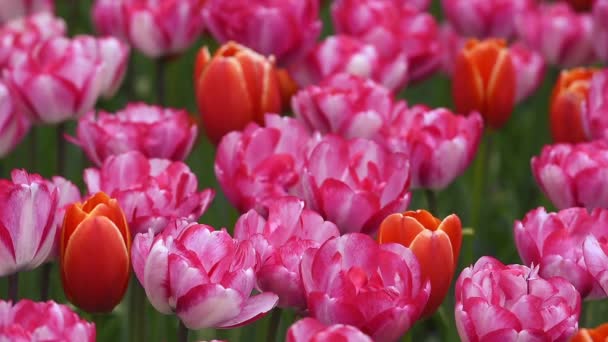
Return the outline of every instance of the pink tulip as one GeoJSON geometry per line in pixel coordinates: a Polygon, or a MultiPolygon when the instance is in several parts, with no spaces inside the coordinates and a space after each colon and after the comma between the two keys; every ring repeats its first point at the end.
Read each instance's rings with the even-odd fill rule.
{"type": "Polygon", "coordinates": [[[608,164],[608,143],[601,141],[572,145],[570,144],[560,144],[545,146],[540,155],[532,158],[531,163],[533,173],[537,183],[545,194],[558,209],[563,209],[577,206],[590,208],[604,208],[608,207],[608,164]]]}
{"type": "Polygon", "coordinates": [[[302,311],[306,311],[306,300],[300,274],[300,261],[303,254],[308,248],[317,248],[330,238],[340,236],[339,232],[335,224],[324,220],[320,215],[313,211],[304,208],[304,202],[294,197],[284,197],[268,201],[266,206],[267,220],[255,211],[251,210],[239,218],[234,229],[234,238],[240,241],[251,240],[260,258],[260,262],[256,271],[257,283],[260,290],[272,292],[279,296],[279,307],[291,307],[302,311]]]}
{"type": "Polygon", "coordinates": [[[404,52],[389,58],[384,58],[374,46],[363,42],[356,38],[344,35],[331,36],[317,45],[313,51],[300,63],[291,66],[290,71],[293,78],[301,87],[319,83],[323,79],[339,73],[346,73],[372,79],[393,91],[400,89],[406,85],[408,76],[408,57],[404,52]]]}
{"type": "Polygon", "coordinates": [[[589,140],[604,139],[608,139],[608,69],[600,71],[594,72],[589,83],[589,89],[588,94],[581,107],[582,125],[587,137],[589,140]]]}
{"type": "Polygon", "coordinates": [[[440,56],[439,33],[436,21],[429,13],[419,11],[418,9],[398,1],[370,0],[336,0],[332,6],[332,16],[334,25],[338,33],[354,36],[369,44],[374,45],[383,59],[393,59],[402,53],[408,55],[408,67],[409,79],[414,81],[424,79],[433,73],[440,65],[440,56]]]}
{"type": "Polygon", "coordinates": [[[198,130],[197,125],[186,111],[149,105],[142,103],[130,103],[123,109],[113,114],[101,111],[97,115],[93,112],[89,112],[79,120],[76,132],[78,137],[69,139],[82,148],[92,162],[98,166],[102,165],[104,160],[110,156],[137,150],[149,158],[160,158],[174,160],[184,160],[190,152],[196,139],[198,130]]]}
{"type": "MultiPolygon", "coordinates": [[[[583,243],[583,253],[586,266],[589,273],[593,278],[595,284],[599,285],[602,291],[602,298],[606,298],[608,295],[608,244],[606,238],[606,234],[601,234],[603,235],[599,240],[596,236],[588,235],[583,243]]],[[[605,232],[605,225],[604,227],[603,226],[605,232]]]]}
{"type": "Polygon", "coordinates": [[[295,119],[286,117],[282,118],[274,114],[268,114],[265,118],[265,127],[261,127],[254,123],[249,124],[242,132],[238,131],[232,132],[223,137],[218,147],[215,162],[215,174],[222,189],[230,202],[241,212],[245,212],[252,208],[258,209],[259,204],[267,198],[285,195],[299,183],[300,173],[311,139],[310,134],[302,122],[295,119]]]}
{"type": "Polygon", "coordinates": [[[54,0],[6,0],[0,2],[0,24],[3,24],[13,19],[15,19],[38,13],[52,13],[54,10],[54,0]]]}
{"type": "Polygon", "coordinates": [[[374,137],[378,132],[392,117],[394,110],[393,97],[389,90],[372,81],[347,74],[337,74],[328,78],[319,85],[312,85],[299,91],[292,99],[292,107],[296,117],[304,122],[310,130],[316,130],[324,134],[333,133],[349,138],[359,137],[364,138],[374,137]]]}
{"type": "Polygon", "coordinates": [[[533,94],[543,82],[545,74],[545,63],[543,57],[535,51],[527,48],[523,44],[517,43],[508,47],[516,77],[516,91],[515,100],[518,104],[533,94]]]}
{"type": "Polygon", "coordinates": [[[251,48],[262,54],[275,56],[281,64],[286,65],[298,60],[313,48],[321,31],[322,23],[319,18],[319,0],[236,0],[231,1],[217,0],[208,0],[204,7],[203,13],[207,27],[211,33],[219,42],[224,43],[232,40],[251,48]]]}
{"type": "Polygon", "coordinates": [[[514,19],[523,11],[534,7],[535,0],[496,0],[492,1],[482,0],[442,0],[441,3],[443,10],[448,20],[460,35],[482,39],[495,37],[509,39],[514,38],[516,34],[514,19]]]}
{"type": "Polygon", "coordinates": [[[102,89],[103,81],[104,63],[91,57],[79,42],[61,37],[56,37],[48,40],[31,51],[25,60],[3,72],[8,84],[12,90],[21,109],[35,121],[40,123],[56,123],[79,117],[79,116],[92,109],[102,89]]]}
{"type": "Polygon", "coordinates": [[[31,126],[30,120],[17,109],[13,101],[13,97],[9,90],[4,83],[0,81],[0,158],[4,157],[10,153],[25,137],[31,126]]]}
{"type": "Polygon", "coordinates": [[[430,283],[422,280],[418,261],[410,250],[400,245],[391,243],[378,245],[370,236],[354,233],[328,240],[318,249],[309,249],[304,254],[301,265],[302,278],[307,298],[309,315],[325,325],[340,324],[353,325],[376,341],[395,341],[401,336],[416,322],[425,306],[430,292],[430,283]]]}
{"type": "Polygon", "coordinates": [[[35,302],[26,299],[20,301],[13,305],[11,302],[0,301],[0,340],[5,341],[20,342],[41,341],[94,342],[96,338],[95,325],[82,319],[67,306],[56,303],[52,301],[44,302],[35,302]]]}
{"type": "Polygon", "coordinates": [[[382,134],[379,135],[379,140],[392,151],[402,152],[408,155],[409,159],[412,181],[412,188],[426,188],[440,190],[446,187],[465,171],[475,157],[483,131],[483,121],[479,113],[475,112],[467,116],[457,115],[443,108],[431,110],[425,106],[420,105],[410,108],[402,108],[394,121],[387,125],[382,134]]]}
{"type": "Polygon", "coordinates": [[[129,42],[134,47],[149,57],[169,56],[183,52],[198,38],[204,28],[201,11],[205,1],[195,0],[96,0],[93,6],[92,16],[95,27],[102,35],[112,35],[129,42]]]}
{"type": "Polygon", "coordinates": [[[54,17],[51,13],[42,13],[27,17],[12,20],[3,25],[0,29],[0,69],[13,65],[18,65],[26,59],[29,52],[34,49],[37,45],[53,37],[57,37],[65,35],[66,31],[66,24],[63,19],[54,17]]]}
{"type": "Polygon", "coordinates": [[[450,24],[446,22],[441,25],[439,29],[440,54],[441,60],[441,71],[445,74],[451,77],[455,64],[456,58],[467,42],[468,38],[459,35],[450,24]]]}
{"type": "Polygon", "coordinates": [[[225,230],[217,231],[209,226],[181,221],[174,221],[155,237],[152,231],[135,236],[132,249],[133,268],[151,303],[160,312],[166,314],[175,313],[189,329],[218,328],[230,328],[243,325],[262,317],[278,303],[278,296],[268,291],[251,297],[255,284],[256,252],[251,241],[234,241],[225,230]]]}
{"type": "Polygon", "coordinates": [[[301,342],[324,341],[362,342],[374,342],[371,338],[357,328],[350,325],[339,324],[335,324],[328,326],[313,318],[305,318],[298,321],[291,326],[287,332],[286,342],[301,342]]]}
{"type": "Polygon", "coordinates": [[[599,264],[601,258],[589,259],[584,257],[584,245],[587,238],[602,240],[608,238],[608,233],[605,228],[608,224],[608,209],[595,209],[590,213],[584,208],[571,208],[562,210],[556,213],[547,213],[545,209],[541,207],[529,212],[522,221],[516,221],[514,227],[515,242],[522,260],[527,265],[534,264],[540,267],[539,275],[545,278],[559,276],[564,278],[574,285],[583,298],[600,298],[608,296],[608,292],[601,287],[601,283],[596,282],[589,268],[599,264]]]}
{"type": "Polygon", "coordinates": [[[375,142],[364,139],[346,140],[338,136],[328,135],[323,138],[312,151],[307,159],[302,172],[301,184],[296,192],[306,201],[308,206],[339,227],[341,233],[358,232],[373,234],[383,219],[391,213],[404,211],[409,203],[410,168],[407,156],[402,153],[392,152],[375,142]]]}
{"type": "Polygon", "coordinates": [[[556,277],[545,279],[538,276],[538,268],[530,268],[520,265],[504,265],[499,261],[491,257],[482,257],[474,265],[463,270],[456,284],[455,297],[456,301],[455,312],[456,323],[460,337],[464,342],[473,341],[485,342],[496,341],[510,342],[521,341],[547,341],[566,342],[577,329],[581,305],[580,295],[572,285],[562,278],[556,277]]]}
{"type": "Polygon", "coordinates": [[[30,175],[22,170],[13,170],[12,175],[12,181],[0,179],[0,245],[0,277],[24,270],[30,270],[37,267],[47,260],[52,252],[58,227],[54,222],[58,199],[57,190],[49,185],[37,175],[30,175]]]}
{"type": "Polygon", "coordinates": [[[595,0],[593,7],[592,17],[593,21],[593,44],[597,57],[604,62],[608,62],[608,0],[595,0]]]}
{"type": "Polygon", "coordinates": [[[184,218],[192,222],[197,221],[205,211],[214,197],[212,188],[197,192],[198,182],[196,176],[185,163],[161,159],[148,159],[138,151],[132,151],[120,155],[108,157],[100,168],[89,168],[84,171],[84,180],[90,194],[102,191],[117,199],[124,212],[130,228],[133,235],[151,230],[156,234],[174,218],[184,218]]]}
{"type": "Polygon", "coordinates": [[[549,64],[567,68],[594,63],[596,58],[593,50],[594,40],[592,34],[592,19],[590,14],[577,13],[567,4],[562,2],[553,4],[543,4],[522,12],[516,19],[517,30],[522,40],[529,48],[534,49],[541,53],[549,64]]]}

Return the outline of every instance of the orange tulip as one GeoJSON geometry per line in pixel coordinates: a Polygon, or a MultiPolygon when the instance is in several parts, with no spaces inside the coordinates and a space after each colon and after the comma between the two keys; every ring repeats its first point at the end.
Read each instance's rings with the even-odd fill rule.
{"type": "Polygon", "coordinates": [[[216,145],[226,133],[235,130],[241,130],[250,122],[254,121],[261,124],[265,113],[279,113],[281,109],[281,90],[274,63],[274,57],[267,58],[246,47],[233,42],[222,45],[212,58],[207,48],[203,47],[198,54],[195,67],[195,89],[198,108],[202,118],[202,124],[208,138],[216,145]]]}
{"type": "Polygon", "coordinates": [[[384,219],[379,228],[378,243],[398,243],[411,249],[420,263],[423,278],[429,279],[431,284],[431,294],[422,315],[426,317],[434,313],[443,301],[449,289],[456,268],[462,240],[462,229],[460,219],[454,214],[448,216],[442,221],[436,218],[426,210],[419,210],[415,211],[408,211],[402,214],[393,214],[384,219]]]}
{"type": "Polygon", "coordinates": [[[108,197],[105,193],[101,192],[96,194],[83,203],[75,203],[66,210],[60,244],[60,265],[62,282],[65,294],[74,305],[88,312],[109,312],[122,300],[128,285],[130,269],[130,255],[131,237],[123,211],[118,205],[117,201],[108,197]]]}
{"type": "Polygon", "coordinates": [[[570,342],[603,342],[608,341],[608,323],[605,323],[593,329],[582,328],[571,338],[570,342]]]}
{"type": "Polygon", "coordinates": [[[486,124],[495,129],[501,128],[506,122],[510,116],[515,104],[516,86],[515,72],[509,51],[504,40],[496,39],[489,39],[482,41],[473,39],[468,41],[456,58],[452,83],[452,91],[455,108],[457,112],[467,114],[473,111],[477,111],[481,113],[486,124]]]}
{"type": "Polygon", "coordinates": [[[589,91],[591,78],[597,70],[589,68],[576,68],[562,71],[552,93],[550,108],[550,126],[553,139],[556,142],[561,142],[576,143],[588,140],[587,135],[583,127],[582,114],[582,107],[587,98],[589,91]]]}

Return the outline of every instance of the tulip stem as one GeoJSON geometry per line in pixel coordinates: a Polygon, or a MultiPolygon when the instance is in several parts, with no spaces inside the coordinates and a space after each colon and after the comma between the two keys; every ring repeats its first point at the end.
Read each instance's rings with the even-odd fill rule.
{"type": "Polygon", "coordinates": [[[67,128],[67,123],[63,122],[57,125],[56,132],[56,146],[57,150],[56,159],[57,175],[65,177],[66,162],[66,152],[67,146],[66,141],[64,136],[66,132],[67,128]]]}
{"type": "Polygon", "coordinates": [[[32,172],[37,172],[37,165],[36,161],[38,157],[37,154],[37,149],[38,151],[37,144],[37,132],[38,130],[36,125],[33,125],[29,134],[29,150],[28,148],[29,156],[29,171],[32,172]]]}
{"type": "Polygon", "coordinates": [[[131,335],[130,341],[143,341],[147,340],[145,334],[145,328],[146,324],[145,320],[146,296],[144,291],[136,279],[131,279],[131,291],[129,313],[129,323],[131,327],[130,331],[131,335]]]}
{"type": "Polygon", "coordinates": [[[159,57],[156,61],[156,92],[157,100],[160,106],[165,106],[165,91],[166,73],[166,69],[167,59],[164,57],[159,57]]]}
{"type": "Polygon", "coordinates": [[[52,267],[52,262],[48,262],[43,265],[42,266],[41,270],[40,283],[40,301],[44,301],[48,300],[49,297],[50,279],[52,267]]]}
{"type": "Polygon", "coordinates": [[[186,342],[188,341],[188,337],[189,331],[188,329],[180,319],[177,335],[177,342],[186,342]]]}
{"type": "Polygon", "coordinates": [[[433,213],[433,215],[437,216],[437,198],[436,194],[433,190],[429,189],[424,189],[427,201],[428,208],[431,213],[433,213]]]}
{"type": "Polygon", "coordinates": [[[282,313],[283,309],[276,307],[278,308],[273,309],[270,319],[270,323],[269,327],[266,341],[271,342],[275,342],[277,338],[278,332],[280,325],[282,313]]]}
{"type": "Polygon", "coordinates": [[[14,303],[16,303],[18,299],[19,276],[18,272],[17,272],[8,276],[8,298],[14,303]]]}

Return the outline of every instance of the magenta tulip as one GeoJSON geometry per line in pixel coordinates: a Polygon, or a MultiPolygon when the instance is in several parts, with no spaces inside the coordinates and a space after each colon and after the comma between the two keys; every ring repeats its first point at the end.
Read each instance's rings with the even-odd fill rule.
{"type": "Polygon", "coordinates": [[[10,91],[3,82],[0,82],[0,157],[4,157],[14,150],[15,147],[23,141],[31,126],[31,122],[21,111],[17,109],[10,91]]]}
{"type": "Polygon", "coordinates": [[[601,61],[606,62],[608,61],[608,0],[594,0],[592,15],[593,23],[593,45],[597,56],[601,61]]]}
{"type": "Polygon", "coordinates": [[[10,20],[28,16],[29,15],[40,13],[52,13],[54,10],[54,0],[9,0],[0,2],[0,24],[4,24],[10,20]]]}
{"type": "Polygon", "coordinates": [[[369,336],[362,332],[357,328],[350,325],[338,324],[326,325],[313,318],[308,317],[298,321],[291,326],[287,332],[286,342],[300,342],[323,341],[363,342],[372,342],[373,340],[369,336]]]}

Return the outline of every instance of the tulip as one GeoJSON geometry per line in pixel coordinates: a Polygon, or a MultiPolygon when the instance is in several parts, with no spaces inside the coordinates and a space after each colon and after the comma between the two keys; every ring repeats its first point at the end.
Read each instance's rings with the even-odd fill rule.
{"type": "Polygon", "coordinates": [[[299,184],[301,171],[308,149],[312,142],[310,134],[302,122],[292,118],[268,114],[265,118],[265,127],[261,127],[254,123],[249,124],[242,132],[231,132],[224,137],[218,146],[216,156],[214,168],[216,177],[223,192],[233,206],[243,213],[251,209],[259,209],[258,205],[268,198],[285,196],[299,184]]]}
{"type": "Polygon", "coordinates": [[[103,165],[103,161],[110,156],[132,151],[139,151],[148,158],[160,158],[178,161],[186,158],[194,145],[198,131],[197,125],[186,111],[149,105],[142,103],[130,103],[123,109],[113,114],[101,111],[97,115],[93,112],[89,112],[79,119],[75,138],[70,137],[71,141],[83,149],[90,160],[98,166],[103,165]]]}
{"type": "Polygon", "coordinates": [[[99,169],[95,168],[89,168],[84,171],[84,179],[89,193],[94,193],[102,191],[117,199],[125,214],[130,228],[133,235],[151,230],[157,233],[172,220],[178,218],[183,218],[193,222],[199,219],[211,202],[215,194],[212,188],[197,192],[198,184],[196,175],[182,162],[163,159],[149,159],[139,152],[132,151],[122,154],[108,157],[99,169]]]}
{"type": "Polygon", "coordinates": [[[584,105],[588,100],[588,96],[591,78],[596,71],[595,69],[581,68],[562,71],[552,93],[550,109],[550,124],[552,136],[555,142],[564,142],[573,143],[582,142],[588,140],[588,135],[583,118],[584,105]]]}
{"type": "Polygon", "coordinates": [[[438,190],[445,188],[466,170],[473,160],[481,139],[483,127],[482,117],[476,112],[466,117],[454,114],[446,109],[440,108],[431,110],[425,106],[418,105],[411,108],[404,107],[398,110],[394,120],[386,125],[376,139],[392,151],[405,153],[409,158],[412,181],[412,188],[424,188],[438,190]]]}
{"type": "Polygon", "coordinates": [[[452,82],[452,93],[456,111],[465,114],[474,111],[480,111],[487,125],[494,129],[499,129],[506,123],[510,116],[515,104],[516,86],[515,70],[511,59],[511,55],[504,41],[496,39],[491,39],[483,41],[470,40],[456,58],[456,62],[452,82]]]}
{"type": "Polygon", "coordinates": [[[354,326],[341,324],[335,324],[328,326],[313,318],[307,317],[296,322],[287,330],[286,342],[299,342],[322,341],[364,342],[372,342],[373,340],[367,335],[354,326]]]}
{"type": "Polygon", "coordinates": [[[434,17],[430,14],[419,10],[402,1],[366,0],[339,0],[333,2],[331,13],[336,33],[348,35],[359,38],[364,42],[375,46],[383,59],[391,59],[403,53],[408,56],[408,71],[410,80],[415,81],[423,79],[435,72],[440,65],[440,58],[439,31],[434,17]]]}
{"type": "Polygon", "coordinates": [[[195,70],[195,89],[198,108],[200,112],[204,129],[208,138],[216,145],[226,133],[235,130],[241,130],[251,121],[262,123],[264,113],[281,111],[281,92],[272,57],[266,58],[243,46],[231,42],[223,45],[212,58],[205,46],[198,53],[195,70]]]}
{"type": "Polygon", "coordinates": [[[608,0],[596,0],[592,10],[593,32],[593,45],[595,53],[600,60],[604,62],[608,62],[608,0]]]}
{"type": "Polygon", "coordinates": [[[527,46],[540,52],[549,64],[561,67],[569,68],[594,63],[596,58],[593,50],[594,40],[592,33],[592,19],[590,14],[576,13],[565,3],[556,3],[552,4],[542,4],[523,11],[516,19],[516,25],[520,38],[527,46]]]}
{"type": "Polygon", "coordinates": [[[40,13],[52,13],[54,10],[54,0],[11,0],[9,1],[4,1],[0,2],[0,24],[4,24],[10,20],[28,16],[29,15],[40,13]]]}
{"type": "Polygon", "coordinates": [[[328,240],[319,249],[308,249],[304,254],[301,264],[302,279],[307,298],[309,315],[325,325],[348,324],[356,327],[376,341],[395,341],[409,329],[420,316],[429,297],[430,283],[422,279],[420,266],[414,255],[409,249],[397,244],[387,244],[379,245],[366,234],[352,233],[328,240]]]}
{"type": "Polygon", "coordinates": [[[114,307],[120,303],[126,291],[130,274],[130,261],[131,235],[123,212],[115,199],[111,199],[101,191],[82,203],[75,203],[66,210],[63,226],[60,247],[60,269],[63,288],[68,300],[78,307],[88,312],[98,312],[103,313],[112,311],[114,307]]]}
{"type": "Polygon", "coordinates": [[[602,0],[567,0],[565,1],[569,3],[571,7],[578,11],[585,12],[583,11],[588,11],[592,9],[593,5],[602,0]]]}
{"type": "Polygon", "coordinates": [[[317,248],[330,238],[340,236],[339,232],[334,223],[324,220],[318,213],[304,208],[304,202],[294,197],[283,197],[266,201],[267,220],[255,211],[251,210],[239,218],[234,229],[234,236],[236,240],[243,241],[250,240],[254,245],[256,252],[261,258],[256,271],[257,282],[259,290],[273,292],[279,296],[279,302],[278,306],[283,308],[292,307],[302,312],[306,311],[306,300],[300,274],[300,260],[304,252],[309,248],[317,248]]]}
{"type": "Polygon", "coordinates": [[[296,193],[307,202],[308,207],[318,212],[326,219],[335,223],[342,234],[353,232],[374,233],[384,218],[392,213],[406,210],[410,200],[409,186],[410,182],[409,162],[405,154],[391,151],[372,141],[365,139],[346,140],[338,136],[326,135],[311,151],[301,172],[302,181],[296,193]]]}
{"type": "Polygon", "coordinates": [[[91,57],[81,44],[76,41],[61,37],[56,37],[48,40],[29,53],[27,59],[3,72],[7,83],[13,92],[16,100],[22,110],[37,123],[57,123],[76,118],[92,109],[102,90],[104,65],[100,60],[91,57]]]}
{"type": "Polygon", "coordinates": [[[295,81],[302,87],[319,83],[324,79],[339,73],[346,73],[364,78],[370,78],[393,91],[397,91],[406,85],[408,77],[408,55],[402,53],[386,58],[382,56],[375,46],[365,43],[357,38],[345,35],[338,35],[329,37],[319,44],[315,48],[302,62],[290,66],[290,72],[295,81]]]}
{"type": "Polygon", "coordinates": [[[562,278],[556,277],[545,279],[538,276],[538,268],[530,268],[520,265],[504,265],[499,261],[491,257],[482,257],[474,265],[463,270],[456,284],[455,297],[456,301],[455,312],[456,325],[461,339],[465,341],[506,341],[566,341],[577,329],[581,306],[581,297],[572,285],[562,278]]]}
{"type": "Polygon", "coordinates": [[[188,329],[219,328],[230,328],[240,326],[261,318],[277,304],[278,296],[267,291],[251,297],[255,282],[255,270],[257,258],[252,242],[233,240],[225,230],[218,231],[209,226],[183,221],[174,221],[155,237],[152,232],[136,235],[132,251],[133,267],[137,277],[145,290],[150,303],[161,313],[168,314],[174,312],[188,329]]]}
{"type": "Polygon", "coordinates": [[[511,59],[516,76],[516,89],[515,102],[520,103],[534,93],[544,81],[546,66],[543,57],[535,51],[527,48],[522,43],[516,43],[510,47],[510,51],[511,59]]]}
{"type": "Polygon", "coordinates": [[[456,30],[460,35],[482,39],[490,38],[494,37],[498,38],[511,39],[516,36],[515,19],[522,11],[530,9],[535,6],[535,0],[496,0],[492,1],[480,0],[441,0],[442,8],[449,22],[456,30]]]}
{"type": "Polygon", "coordinates": [[[570,342],[604,342],[608,337],[608,322],[600,325],[595,328],[581,328],[570,340],[570,342]]]}
{"type": "Polygon", "coordinates": [[[322,23],[319,17],[319,0],[291,0],[277,1],[243,0],[230,1],[218,0],[208,0],[204,6],[203,13],[206,25],[213,36],[222,44],[232,40],[244,45],[266,56],[275,56],[282,65],[286,65],[296,62],[313,48],[322,28],[322,23]]]}
{"type": "Polygon", "coordinates": [[[129,42],[132,46],[149,57],[154,58],[173,55],[181,53],[190,47],[202,32],[204,27],[201,12],[205,1],[195,0],[165,0],[161,2],[154,0],[96,0],[93,5],[92,18],[97,31],[104,35],[112,35],[129,42]]]}
{"type": "Polygon", "coordinates": [[[532,158],[531,163],[533,174],[537,183],[548,198],[559,209],[563,209],[577,206],[589,208],[608,208],[608,192],[604,191],[608,177],[608,144],[602,141],[572,145],[568,144],[559,144],[544,147],[540,155],[532,158]]]}
{"type": "Polygon", "coordinates": [[[582,105],[582,120],[587,139],[592,140],[596,140],[600,139],[605,140],[608,136],[608,70],[595,71],[589,82],[588,94],[582,105]]]}
{"type": "Polygon", "coordinates": [[[0,82],[0,158],[2,158],[9,154],[16,146],[20,144],[27,134],[31,126],[30,120],[20,111],[16,107],[13,101],[12,95],[3,82],[0,82]]]}
{"type": "Polygon", "coordinates": [[[454,66],[456,58],[469,39],[463,36],[460,36],[450,24],[446,22],[441,25],[439,29],[439,37],[441,64],[441,71],[445,74],[451,77],[454,71],[454,66]]]}
{"type": "Polygon", "coordinates": [[[35,302],[25,299],[14,304],[10,302],[0,301],[0,340],[4,341],[21,342],[39,341],[94,342],[96,339],[95,325],[82,319],[67,306],[56,303],[52,301],[44,302],[35,302]]]}
{"type": "Polygon", "coordinates": [[[337,74],[328,78],[319,85],[312,85],[298,92],[292,101],[292,107],[296,117],[304,122],[309,129],[318,131],[324,134],[329,133],[335,133],[346,138],[373,138],[390,120],[394,111],[393,97],[389,90],[370,80],[346,74],[337,74]]]}
{"type": "Polygon", "coordinates": [[[423,317],[428,317],[436,311],[443,301],[447,294],[458,263],[458,258],[462,241],[462,229],[460,219],[454,214],[448,216],[441,221],[425,210],[409,211],[400,214],[391,214],[381,223],[378,234],[378,242],[382,244],[387,243],[397,243],[409,248],[420,262],[422,278],[430,280],[431,290],[429,299],[422,314],[423,317]]]}
{"type": "Polygon", "coordinates": [[[58,197],[57,190],[37,175],[31,175],[22,170],[13,170],[11,174],[12,180],[0,180],[0,237],[0,276],[10,275],[17,272],[36,268],[48,259],[53,250],[57,228],[54,223],[57,207],[58,197]]]}

